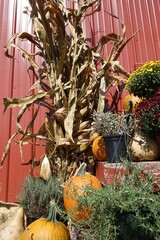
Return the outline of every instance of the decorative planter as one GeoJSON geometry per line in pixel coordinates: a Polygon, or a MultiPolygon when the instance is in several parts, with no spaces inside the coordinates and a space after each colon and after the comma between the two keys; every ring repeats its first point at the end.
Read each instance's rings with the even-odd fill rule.
{"type": "Polygon", "coordinates": [[[105,136],[104,138],[107,154],[107,160],[110,164],[111,163],[121,162],[121,158],[122,159],[126,158],[127,154],[127,148],[125,136],[124,134],[116,134],[118,135],[105,136]]]}
{"type": "Polygon", "coordinates": [[[160,156],[160,152],[159,145],[156,140],[139,132],[136,132],[134,136],[130,143],[129,149],[130,153],[130,155],[133,161],[147,161],[145,160],[152,161],[157,160],[160,156]]]}

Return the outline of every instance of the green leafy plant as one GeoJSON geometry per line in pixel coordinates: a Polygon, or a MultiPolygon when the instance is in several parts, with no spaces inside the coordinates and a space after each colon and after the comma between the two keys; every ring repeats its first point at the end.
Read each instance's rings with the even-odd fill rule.
{"type": "Polygon", "coordinates": [[[46,181],[41,178],[34,178],[30,176],[28,176],[22,186],[22,190],[20,194],[18,195],[19,203],[24,209],[25,212],[27,216],[34,217],[45,217],[48,215],[49,205],[51,200],[54,199],[55,202],[57,206],[63,210],[63,204],[62,189],[60,185],[60,183],[55,177],[51,177],[48,182],[46,181]]]}
{"type": "Polygon", "coordinates": [[[153,96],[147,99],[144,99],[138,106],[135,113],[136,113],[136,116],[138,127],[142,132],[150,136],[160,136],[160,92],[159,92],[153,96]]]}
{"type": "Polygon", "coordinates": [[[135,96],[147,98],[151,97],[160,86],[160,60],[156,61],[151,61],[146,63],[140,67],[135,71],[131,73],[126,83],[126,89],[130,92],[134,94],[135,96]]]}
{"type": "Polygon", "coordinates": [[[143,168],[130,165],[130,171],[127,172],[126,176],[121,179],[120,185],[115,184],[106,186],[101,189],[97,191],[93,191],[93,189],[86,189],[91,192],[85,196],[80,198],[80,203],[87,207],[88,206],[92,206],[91,214],[85,222],[81,222],[75,226],[79,231],[82,235],[84,240],[92,239],[99,240],[129,240],[133,239],[158,240],[160,237],[160,218],[159,197],[160,197],[158,192],[154,193],[153,188],[154,179],[148,174],[143,172],[143,168]]]}
{"type": "MultiPolygon", "coordinates": [[[[23,144],[32,144],[34,151],[34,156],[36,156],[36,150],[37,140],[39,145],[41,140],[46,147],[45,153],[53,166],[53,173],[63,180],[65,180],[71,175],[73,175],[79,163],[87,153],[90,145],[96,136],[91,125],[92,121],[91,115],[97,109],[99,88],[102,77],[106,82],[106,90],[114,83],[126,79],[129,75],[119,63],[117,59],[125,46],[133,36],[126,40],[125,39],[126,30],[125,25],[118,17],[111,16],[120,21],[122,31],[121,35],[110,33],[100,38],[96,46],[91,46],[90,40],[83,34],[83,22],[86,17],[92,15],[96,12],[100,11],[100,6],[101,0],[83,1],[83,5],[78,0],[76,9],[66,8],[61,1],[47,0],[29,0],[31,9],[25,9],[33,23],[34,34],[24,32],[14,34],[5,46],[5,53],[7,57],[15,58],[11,55],[13,47],[18,49],[23,57],[28,60],[35,75],[34,82],[30,89],[29,95],[23,98],[5,98],[4,101],[5,110],[10,108],[19,107],[21,108],[17,116],[16,124],[17,126],[17,132],[13,134],[9,140],[3,155],[1,165],[2,166],[11,144],[17,134],[21,137],[18,141],[22,157],[23,157],[23,144]],[[16,41],[18,38],[18,42],[26,40],[33,45],[37,52],[31,53],[26,52],[16,41]],[[42,107],[46,109],[46,114],[42,125],[35,133],[34,128],[42,107]],[[32,105],[35,112],[30,122],[24,127],[21,121],[32,105]],[[112,41],[112,47],[107,60],[103,60],[102,53],[103,47],[112,41]]],[[[34,157],[32,166],[34,166],[34,157]]]]}

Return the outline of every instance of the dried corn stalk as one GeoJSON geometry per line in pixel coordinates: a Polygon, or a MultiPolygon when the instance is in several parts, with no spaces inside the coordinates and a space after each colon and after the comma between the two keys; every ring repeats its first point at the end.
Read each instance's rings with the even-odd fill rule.
{"type": "MultiPolygon", "coordinates": [[[[34,35],[26,32],[18,33],[12,36],[5,47],[5,54],[9,57],[15,57],[10,55],[10,49],[15,48],[19,50],[24,58],[29,62],[38,76],[38,78],[31,88],[34,94],[23,98],[12,99],[8,98],[4,99],[5,110],[17,106],[21,108],[17,117],[17,130],[21,137],[19,142],[22,148],[24,143],[38,139],[46,141],[46,154],[50,161],[53,173],[57,175],[64,180],[70,175],[74,173],[78,163],[87,152],[88,147],[97,135],[93,130],[91,126],[93,111],[97,110],[99,90],[100,82],[102,78],[106,80],[106,87],[119,80],[118,75],[111,74],[117,70],[127,76],[125,70],[120,66],[116,60],[122,50],[127,42],[124,42],[125,34],[125,25],[121,22],[122,30],[122,36],[112,33],[102,37],[96,46],[90,47],[87,38],[83,36],[82,22],[86,16],[86,10],[91,7],[93,12],[87,14],[89,15],[100,10],[100,4],[101,0],[83,1],[82,6],[78,0],[78,5],[77,9],[70,9],[63,6],[62,1],[46,0],[29,0],[31,9],[28,13],[33,22],[34,30],[34,35]],[[36,110],[32,120],[28,124],[24,130],[21,125],[21,119],[31,104],[35,103],[46,108],[46,117],[43,125],[37,133],[33,133],[33,126],[39,112],[39,106],[36,110]],[[34,44],[37,51],[33,54],[27,52],[15,43],[16,38],[23,41],[25,39],[34,44]],[[102,57],[101,52],[104,45],[110,42],[111,40],[113,46],[106,62],[102,57]],[[36,55],[40,58],[40,62],[43,62],[43,66],[34,60],[36,55]],[[101,63],[101,67],[97,69],[98,63],[101,63]]],[[[10,147],[7,147],[4,155],[5,157],[10,147]]]]}

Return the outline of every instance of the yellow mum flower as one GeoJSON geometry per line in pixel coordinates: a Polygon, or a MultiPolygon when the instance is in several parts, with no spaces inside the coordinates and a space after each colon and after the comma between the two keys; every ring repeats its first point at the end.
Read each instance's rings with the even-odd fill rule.
{"type": "Polygon", "coordinates": [[[125,88],[130,92],[134,94],[135,96],[147,98],[154,94],[157,89],[160,88],[160,60],[156,60],[158,61],[151,61],[146,63],[140,67],[138,67],[136,71],[133,71],[130,75],[130,76],[126,82],[126,86],[125,88]]]}

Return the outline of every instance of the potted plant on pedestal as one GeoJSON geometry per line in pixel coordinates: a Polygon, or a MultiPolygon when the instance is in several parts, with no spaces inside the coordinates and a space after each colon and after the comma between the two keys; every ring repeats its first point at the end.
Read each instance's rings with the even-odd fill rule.
{"type": "Polygon", "coordinates": [[[129,116],[121,114],[121,115],[117,113],[113,113],[110,111],[106,112],[97,112],[93,114],[93,126],[94,130],[104,137],[107,154],[107,161],[111,163],[118,162],[120,162],[122,158],[127,158],[127,148],[131,135],[132,137],[134,127],[132,118],[128,118],[129,116]]]}

